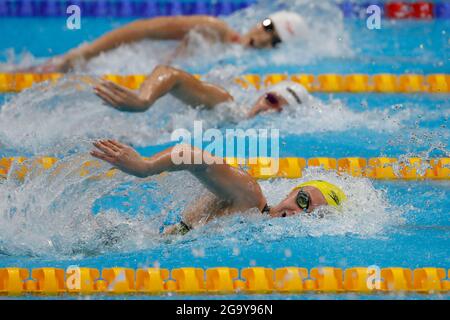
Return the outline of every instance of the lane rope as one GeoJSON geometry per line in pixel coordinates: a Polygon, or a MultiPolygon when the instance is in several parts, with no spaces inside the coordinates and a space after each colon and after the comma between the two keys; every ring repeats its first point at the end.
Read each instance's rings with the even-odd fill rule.
{"type": "Polygon", "coordinates": [[[48,267],[29,270],[24,268],[0,268],[0,294],[7,295],[35,294],[42,295],[73,294],[89,295],[94,294],[163,294],[167,293],[192,294],[231,294],[240,292],[250,294],[287,293],[403,293],[442,294],[450,291],[450,270],[431,267],[414,269],[391,267],[377,270],[364,267],[358,267],[343,269],[331,267],[317,267],[310,270],[299,267],[285,267],[276,269],[257,267],[244,268],[240,270],[236,268],[220,267],[206,269],[189,267],[172,269],[144,268],[135,270],[130,268],[104,268],[101,272],[94,268],[71,267],[66,270],[48,267]]]}
{"type": "MultiPolygon", "coordinates": [[[[337,158],[319,157],[306,159],[293,157],[276,159],[272,158],[238,158],[226,157],[223,161],[232,166],[243,168],[251,175],[257,179],[284,178],[293,179],[302,177],[305,168],[317,168],[335,171],[339,174],[345,174],[356,177],[366,177],[371,179],[386,180],[450,180],[450,158],[423,159],[416,157],[398,159],[386,157],[369,158],[351,157],[336,159],[337,158]]],[[[39,174],[46,170],[51,170],[56,174],[68,167],[68,163],[58,163],[58,159],[53,157],[39,157],[28,160],[24,157],[5,157],[0,159],[0,178],[6,179],[10,175],[20,180],[24,180],[29,173],[39,174]]],[[[91,175],[90,179],[113,178],[117,173],[117,169],[112,169],[99,175],[94,174],[103,165],[97,159],[82,162],[77,168],[70,168],[73,172],[83,177],[91,175]]]]}
{"type": "MultiPolygon", "coordinates": [[[[450,74],[430,74],[426,75],[416,74],[376,74],[372,75],[366,74],[321,74],[317,75],[309,74],[290,74],[279,73],[265,75],[253,74],[249,74],[238,76],[233,80],[244,88],[254,87],[258,90],[269,87],[285,80],[290,80],[302,84],[309,92],[344,93],[419,93],[446,94],[450,93],[450,74]]],[[[33,86],[34,84],[44,82],[55,83],[64,76],[58,73],[48,74],[14,73],[0,73],[0,93],[8,93],[19,92],[33,86]]],[[[119,75],[109,74],[101,77],[131,89],[138,89],[145,79],[146,75],[119,75]]],[[[87,83],[92,83],[93,78],[89,76],[76,76],[66,75],[64,79],[78,79],[87,83]]],[[[201,79],[201,74],[196,76],[201,79]]]]}
{"type": "MultiPolygon", "coordinates": [[[[0,0],[0,17],[67,17],[66,8],[72,4],[78,5],[83,16],[92,17],[145,17],[149,18],[160,16],[190,15],[203,14],[218,16],[229,15],[237,11],[248,7],[256,3],[256,0],[221,0],[217,1],[197,0],[184,1],[180,0],[140,0],[136,1],[122,0],[100,0],[96,1],[86,0],[71,0],[65,1],[43,0],[0,0]]],[[[400,1],[383,1],[375,0],[368,3],[358,3],[348,0],[344,0],[337,5],[345,18],[359,18],[363,19],[368,17],[367,9],[368,5],[377,5],[380,9],[381,17],[398,20],[409,19],[429,20],[434,19],[450,19],[450,2],[446,1],[433,2],[429,1],[418,1],[414,2],[400,1]]]]}

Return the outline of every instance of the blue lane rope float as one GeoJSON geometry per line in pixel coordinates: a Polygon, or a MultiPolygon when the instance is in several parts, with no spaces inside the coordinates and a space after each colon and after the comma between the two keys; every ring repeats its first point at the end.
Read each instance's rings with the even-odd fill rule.
{"type": "Polygon", "coordinates": [[[176,0],[140,0],[136,1],[120,0],[107,1],[103,0],[92,1],[84,0],[71,0],[65,1],[43,0],[0,0],[0,16],[23,17],[43,17],[66,16],[66,8],[70,5],[74,4],[79,6],[83,15],[93,17],[152,17],[159,16],[205,14],[216,15],[228,15],[236,11],[247,7],[255,3],[255,0],[223,0],[217,1],[193,0],[186,0],[182,1],[176,0]]]}
{"type": "Polygon", "coordinates": [[[219,267],[207,269],[186,267],[173,269],[147,268],[136,269],[115,267],[102,269],[70,267],[66,270],[57,268],[47,267],[29,270],[24,268],[0,268],[0,295],[20,295],[24,294],[45,295],[72,294],[90,295],[95,294],[164,294],[169,293],[188,294],[231,294],[239,292],[249,294],[288,293],[358,293],[368,294],[372,293],[433,294],[446,294],[450,289],[450,281],[446,269],[433,267],[419,268],[412,270],[407,268],[391,267],[380,269],[361,267],[343,269],[332,267],[320,267],[309,269],[298,267],[284,267],[275,269],[260,267],[253,267],[241,269],[226,267],[219,267]]]}
{"type": "MultiPolygon", "coordinates": [[[[0,17],[59,17],[67,16],[66,9],[70,4],[78,5],[83,15],[89,17],[153,17],[160,16],[205,14],[218,16],[223,15],[229,15],[239,10],[253,5],[258,0],[220,0],[216,1],[200,0],[136,0],[132,1],[124,0],[100,0],[94,1],[86,0],[0,0],[0,17]]],[[[365,3],[360,3],[344,0],[337,5],[342,11],[345,18],[364,18],[368,16],[366,10],[369,5],[378,5],[381,10],[382,16],[392,19],[450,19],[450,1],[430,2],[421,1],[411,2],[397,2],[372,1],[365,3]]]]}

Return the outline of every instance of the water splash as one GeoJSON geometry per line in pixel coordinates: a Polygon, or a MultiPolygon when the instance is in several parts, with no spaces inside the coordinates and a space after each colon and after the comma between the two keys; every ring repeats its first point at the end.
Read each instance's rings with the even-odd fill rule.
{"type": "MultiPolygon", "coordinates": [[[[0,190],[5,199],[0,205],[0,250],[1,254],[37,256],[46,255],[59,255],[66,256],[99,254],[105,251],[113,251],[130,250],[139,246],[143,243],[151,243],[151,239],[159,235],[159,228],[164,218],[164,211],[152,215],[153,208],[145,206],[149,199],[147,194],[149,187],[143,187],[149,180],[140,180],[120,173],[113,179],[95,179],[99,175],[109,168],[105,163],[98,168],[91,168],[89,174],[80,175],[83,163],[93,159],[85,152],[68,155],[49,170],[42,172],[37,168],[32,169],[23,181],[14,177],[17,167],[13,166],[7,180],[0,184],[0,190]],[[122,212],[115,208],[95,210],[98,200],[105,196],[114,197],[120,196],[125,197],[130,194],[138,197],[142,204],[134,206],[132,216],[126,213],[128,203],[122,204],[122,212]],[[123,241],[124,236],[127,240],[123,241]]],[[[168,190],[162,186],[150,201],[155,202],[159,200],[158,195],[168,190]]],[[[80,148],[86,150],[89,145],[85,143],[80,148]]],[[[157,178],[149,181],[157,185],[157,178]]],[[[30,158],[28,164],[35,160],[30,158]]]]}
{"type": "MultiPolygon", "coordinates": [[[[404,126],[401,132],[394,132],[388,142],[387,148],[403,148],[403,156],[405,160],[409,157],[418,157],[424,160],[429,160],[432,158],[445,157],[449,157],[448,144],[450,137],[450,130],[448,130],[448,123],[449,113],[447,103],[442,106],[438,106],[437,110],[433,110],[434,105],[427,108],[426,113],[423,109],[419,109],[403,106],[392,106],[397,110],[401,109],[406,110],[410,110],[414,115],[411,122],[404,126]],[[433,123],[432,130],[428,129],[427,121],[433,123]]],[[[385,152],[383,147],[380,152],[388,154],[390,152],[385,152]]]]}
{"type": "Polygon", "coordinates": [[[31,66],[37,63],[41,60],[33,56],[33,54],[25,50],[21,51],[23,52],[16,53],[14,49],[10,48],[6,48],[3,52],[0,52],[0,56],[2,61],[4,60],[6,62],[0,62],[0,71],[4,73],[13,72],[17,69],[26,68],[31,66]]]}
{"type": "Polygon", "coordinates": [[[86,138],[112,137],[127,142],[133,142],[139,145],[145,145],[154,144],[161,133],[161,129],[164,125],[165,110],[161,108],[146,114],[134,114],[118,112],[104,105],[93,93],[91,88],[85,83],[68,79],[50,87],[45,83],[34,87],[15,96],[0,109],[0,141],[18,152],[27,152],[38,153],[71,141],[76,141],[86,138]]]}

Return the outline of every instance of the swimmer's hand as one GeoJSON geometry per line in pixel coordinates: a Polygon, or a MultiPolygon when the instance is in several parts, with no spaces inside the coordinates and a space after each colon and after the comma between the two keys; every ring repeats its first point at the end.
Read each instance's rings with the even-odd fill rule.
{"type": "Polygon", "coordinates": [[[142,112],[147,110],[149,104],[148,101],[140,97],[136,92],[122,86],[116,84],[110,81],[101,80],[101,82],[94,87],[95,94],[110,106],[120,111],[137,112],[142,112]]]}
{"type": "Polygon", "coordinates": [[[131,147],[118,142],[113,140],[100,140],[93,143],[96,148],[90,152],[92,156],[107,162],[114,166],[116,168],[126,173],[139,177],[147,177],[146,171],[147,173],[146,163],[144,159],[131,147]]]}

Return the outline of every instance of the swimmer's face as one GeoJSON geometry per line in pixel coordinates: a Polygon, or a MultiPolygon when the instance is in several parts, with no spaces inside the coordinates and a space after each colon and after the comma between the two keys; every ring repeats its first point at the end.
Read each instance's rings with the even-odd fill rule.
{"type": "Polygon", "coordinates": [[[263,112],[272,111],[281,112],[288,102],[285,98],[278,93],[274,92],[268,92],[260,97],[256,102],[252,108],[249,114],[250,117],[254,116],[259,113],[263,112]]]}
{"type": "MultiPolygon", "coordinates": [[[[292,190],[284,200],[283,200],[277,205],[271,208],[269,214],[272,217],[286,217],[305,212],[299,207],[296,200],[299,190],[292,190]]],[[[327,204],[326,200],[320,190],[314,187],[310,186],[306,186],[301,189],[308,194],[310,198],[310,203],[306,213],[309,213],[316,209],[316,208],[327,204]]]]}
{"type": "Polygon", "coordinates": [[[249,48],[263,49],[264,48],[272,48],[276,46],[280,42],[279,37],[275,30],[271,31],[264,27],[263,23],[259,23],[242,37],[242,45],[249,48]]]}

